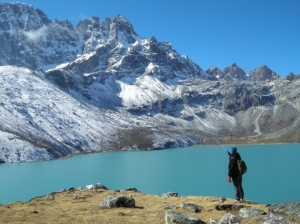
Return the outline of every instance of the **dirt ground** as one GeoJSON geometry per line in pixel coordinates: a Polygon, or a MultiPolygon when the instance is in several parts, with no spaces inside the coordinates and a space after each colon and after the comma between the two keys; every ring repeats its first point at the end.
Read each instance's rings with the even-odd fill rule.
{"type": "MultiPolygon", "coordinates": [[[[208,224],[211,218],[219,220],[224,214],[231,213],[235,215],[244,223],[263,223],[261,218],[244,219],[240,217],[238,210],[234,211],[220,211],[215,209],[215,205],[226,204],[233,204],[233,199],[228,199],[224,202],[220,203],[217,197],[188,196],[180,197],[163,198],[158,195],[151,195],[133,191],[123,191],[119,192],[110,190],[76,190],[57,193],[52,193],[53,198],[37,197],[27,202],[16,202],[6,205],[0,205],[0,223],[99,223],[104,224],[139,223],[164,224],[165,220],[166,211],[171,209],[179,212],[183,212],[199,218],[208,224]],[[131,197],[135,199],[135,207],[131,208],[108,208],[99,206],[107,195],[131,197]],[[196,213],[181,207],[181,203],[193,203],[203,207],[202,212],[196,213]]],[[[247,201],[237,205],[249,206],[260,209],[268,213],[267,205],[261,204],[257,204],[247,201]]]]}

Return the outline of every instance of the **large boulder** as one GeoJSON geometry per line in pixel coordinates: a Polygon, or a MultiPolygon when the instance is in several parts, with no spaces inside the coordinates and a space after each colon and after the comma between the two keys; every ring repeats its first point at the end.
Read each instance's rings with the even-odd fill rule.
{"type": "Polygon", "coordinates": [[[206,223],[197,218],[186,214],[181,212],[176,212],[172,210],[168,210],[165,217],[166,224],[204,224],[206,223]]]}
{"type": "Polygon", "coordinates": [[[269,207],[269,211],[273,213],[280,214],[291,215],[296,216],[300,216],[300,202],[294,202],[292,203],[277,203],[270,206],[269,207]]]}
{"type": "Polygon", "coordinates": [[[219,224],[236,224],[241,222],[237,217],[230,213],[229,213],[225,215],[224,215],[219,222],[219,224]]]}
{"type": "Polygon", "coordinates": [[[133,198],[129,197],[122,197],[124,196],[118,197],[114,197],[110,195],[108,195],[100,204],[101,207],[107,207],[111,208],[120,207],[135,207],[135,200],[133,198]]]}
{"type": "Polygon", "coordinates": [[[277,214],[269,214],[271,215],[267,215],[263,217],[263,221],[264,220],[266,221],[262,224],[297,224],[295,223],[290,221],[277,214]]]}
{"type": "Polygon", "coordinates": [[[244,207],[246,208],[241,208],[239,211],[240,216],[244,218],[251,218],[256,216],[265,215],[266,213],[262,210],[249,207],[244,207]]]}

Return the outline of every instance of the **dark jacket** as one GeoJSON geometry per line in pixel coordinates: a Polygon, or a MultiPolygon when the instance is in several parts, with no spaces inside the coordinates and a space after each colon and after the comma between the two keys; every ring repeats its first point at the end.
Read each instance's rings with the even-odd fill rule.
{"type": "Polygon", "coordinates": [[[228,176],[232,177],[236,177],[240,176],[237,163],[237,160],[241,160],[240,154],[239,153],[231,154],[229,152],[229,159],[228,172],[228,176]]]}

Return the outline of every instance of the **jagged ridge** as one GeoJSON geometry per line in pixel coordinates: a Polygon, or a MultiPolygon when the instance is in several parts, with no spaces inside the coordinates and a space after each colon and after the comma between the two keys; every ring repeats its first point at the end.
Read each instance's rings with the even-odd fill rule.
{"type": "Polygon", "coordinates": [[[274,141],[295,142],[300,139],[299,114],[299,75],[290,74],[287,78],[282,78],[266,66],[259,67],[247,74],[234,63],[222,70],[213,66],[205,71],[186,56],[180,54],[173,49],[170,43],[157,41],[155,37],[148,39],[140,37],[135,31],[131,23],[121,15],[100,22],[98,16],[81,21],[75,27],[67,21],[50,21],[42,11],[22,3],[1,3],[0,28],[0,75],[2,88],[0,93],[2,101],[1,106],[1,139],[3,143],[0,153],[0,159],[6,162],[25,161],[51,159],[74,154],[98,151],[156,149],[187,146],[197,144],[210,143],[213,136],[226,139],[249,141],[274,141]]]}

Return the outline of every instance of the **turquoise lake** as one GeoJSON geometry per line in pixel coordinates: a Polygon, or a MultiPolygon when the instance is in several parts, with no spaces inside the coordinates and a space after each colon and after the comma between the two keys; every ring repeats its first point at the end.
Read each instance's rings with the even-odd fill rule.
{"type": "MultiPolygon", "coordinates": [[[[20,163],[0,164],[0,204],[7,204],[14,201],[27,201],[36,196],[42,196],[63,189],[82,187],[91,184],[101,183],[111,190],[119,190],[134,187],[144,193],[160,195],[170,191],[177,192],[182,196],[192,195],[199,196],[218,196],[234,198],[234,189],[232,183],[227,182],[228,155],[221,146],[193,146],[191,147],[154,151],[145,151],[123,152],[101,153],[75,156],[70,158],[51,161],[20,163]]],[[[285,144],[265,145],[237,145],[238,151],[241,155],[242,159],[246,161],[248,169],[247,173],[243,176],[243,185],[245,193],[245,200],[268,204],[277,203],[300,201],[300,144],[285,144]]],[[[229,150],[231,146],[224,146],[229,150]]]]}

